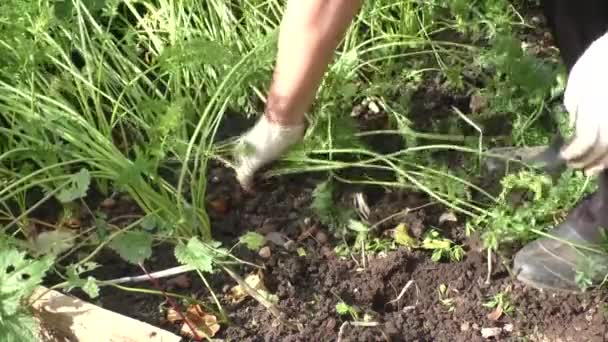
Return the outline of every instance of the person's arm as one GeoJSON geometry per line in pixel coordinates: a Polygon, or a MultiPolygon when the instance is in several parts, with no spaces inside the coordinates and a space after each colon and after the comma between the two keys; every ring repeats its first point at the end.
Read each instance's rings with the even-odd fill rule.
{"type": "Polygon", "coordinates": [[[253,150],[246,149],[247,153],[240,152],[237,156],[237,177],[244,189],[251,189],[253,177],[256,171],[266,164],[278,158],[292,145],[301,139],[305,128],[305,114],[310,108],[325,73],[337,47],[361,6],[363,0],[289,0],[280,27],[277,57],[272,80],[268,93],[265,112],[253,128],[242,137],[242,141],[248,144],[253,150]]]}

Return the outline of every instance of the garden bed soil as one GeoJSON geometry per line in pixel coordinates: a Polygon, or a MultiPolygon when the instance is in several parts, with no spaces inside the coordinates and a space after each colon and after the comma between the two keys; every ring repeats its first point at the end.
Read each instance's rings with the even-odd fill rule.
{"type": "MultiPolygon", "coordinates": [[[[597,291],[579,295],[544,292],[526,287],[511,277],[509,271],[511,260],[493,256],[490,283],[486,284],[487,270],[486,255],[475,238],[465,239],[463,222],[437,222],[443,210],[436,206],[425,206],[425,197],[415,193],[385,193],[370,204],[370,221],[375,222],[407,208],[417,208],[404,217],[391,220],[379,226],[379,232],[388,232],[402,221],[417,235],[430,226],[438,227],[445,235],[465,245],[466,255],[461,262],[432,262],[428,252],[402,248],[368,256],[365,268],[358,258],[338,257],[333,249],[338,242],[316,219],[310,207],[313,190],[316,184],[314,178],[303,175],[261,181],[255,194],[242,193],[231,172],[217,165],[211,172],[210,199],[226,199],[227,211],[213,215],[213,225],[217,240],[234,243],[246,231],[254,230],[264,235],[277,231],[295,242],[290,246],[280,246],[269,242],[270,257],[264,258],[243,248],[235,250],[238,255],[263,267],[263,277],[266,288],[279,299],[278,306],[288,318],[301,324],[302,331],[294,331],[279,323],[266,308],[251,298],[233,305],[229,298],[229,288],[237,284],[223,273],[210,276],[209,280],[230,319],[230,324],[223,325],[215,337],[233,341],[335,341],[339,338],[344,341],[481,341],[488,328],[498,328],[497,340],[566,341],[603,341],[608,339],[606,324],[608,313],[605,303],[606,291],[597,291]],[[501,291],[509,293],[514,311],[495,320],[488,318],[493,309],[481,305],[501,291]],[[336,313],[336,304],[341,300],[360,309],[360,319],[366,314],[378,325],[371,327],[343,325],[352,318],[336,313]],[[439,288],[443,284],[448,288],[447,296],[452,302],[451,308],[440,301],[439,288]],[[411,285],[399,300],[394,301],[410,280],[411,285]],[[301,247],[307,255],[296,252],[301,247]]],[[[162,296],[129,293],[109,287],[102,289],[97,303],[103,307],[176,332],[179,327],[166,321],[165,312],[169,307],[162,296]]],[[[110,252],[96,273],[105,279],[142,273],[139,269],[125,264],[110,252]]],[[[159,246],[147,266],[149,270],[159,270],[176,265],[172,248],[159,246]]],[[[194,273],[191,286],[173,291],[195,296],[212,306],[209,292],[194,273]]],[[[249,266],[237,270],[243,276],[253,271],[249,266]]],[[[160,283],[166,285],[170,279],[163,279],[160,283]]]]}

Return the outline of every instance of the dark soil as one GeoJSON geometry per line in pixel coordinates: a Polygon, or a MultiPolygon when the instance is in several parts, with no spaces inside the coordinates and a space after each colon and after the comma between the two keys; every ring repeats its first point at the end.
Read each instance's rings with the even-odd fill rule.
{"type": "MultiPolygon", "coordinates": [[[[232,341],[333,341],[340,338],[344,341],[482,341],[481,329],[497,327],[503,328],[498,340],[567,341],[602,341],[608,338],[606,323],[605,290],[581,295],[546,293],[525,287],[509,276],[509,259],[493,258],[490,284],[485,283],[487,268],[486,258],[475,239],[464,239],[462,223],[438,224],[437,219],[442,208],[430,206],[413,211],[406,216],[381,224],[378,233],[394,227],[397,222],[405,222],[417,236],[428,226],[439,227],[443,233],[466,246],[467,255],[462,262],[432,262],[428,252],[412,251],[402,248],[367,256],[365,267],[360,258],[338,257],[332,248],[338,243],[327,229],[317,221],[310,207],[315,181],[306,176],[284,177],[260,182],[256,195],[243,194],[235,183],[231,172],[218,166],[212,170],[210,198],[226,199],[228,212],[214,214],[214,231],[219,233],[216,239],[233,242],[247,230],[255,230],[263,234],[280,233],[294,242],[290,245],[276,245],[270,242],[271,256],[266,259],[244,249],[236,249],[238,255],[263,267],[264,285],[279,298],[278,306],[290,320],[300,323],[301,331],[291,330],[278,322],[268,310],[250,297],[239,304],[232,304],[227,296],[229,288],[237,284],[221,272],[209,278],[229,317],[230,324],[224,324],[216,337],[232,341]],[[482,306],[492,296],[502,291],[508,292],[515,310],[495,321],[487,318],[492,309],[482,306]],[[378,325],[371,327],[345,325],[352,318],[339,315],[335,308],[340,299],[360,309],[360,319],[366,314],[378,325]],[[452,309],[441,303],[438,290],[441,284],[447,286],[452,309]],[[414,282],[399,300],[394,301],[409,281],[414,282]],[[306,256],[298,255],[297,248],[305,249],[306,256]]],[[[177,332],[179,328],[164,321],[164,311],[169,307],[161,296],[135,294],[105,287],[101,292],[98,304],[106,308],[177,332]]],[[[372,223],[407,208],[417,208],[425,203],[425,197],[415,193],[385,193],[381,199],[370,204],[372,223]]],[[[104,267],[96,271],[104,279],[142,273],[135,267],[126,265],[111,253],[103,261],[104,267]]],[[[171,248],[159,246],[147,267],[154,272],[176,265],[171,248]]],[[[194,296],[212,306],[210,294],[196,275],[191,275],[192,285],[185,289],[171,290],[194,296]]],[[[248,266],[238,270],[243,276],[252,271],[248,266]]],[[[161,282],[165,287],[169,280],[164,278],[161,282]]]]}

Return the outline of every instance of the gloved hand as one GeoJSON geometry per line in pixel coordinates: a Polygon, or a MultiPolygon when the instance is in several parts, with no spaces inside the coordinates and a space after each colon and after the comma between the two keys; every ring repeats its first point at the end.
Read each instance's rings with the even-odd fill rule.
{"type": "Polygon", "coordinates": [[[574,65],[569,75],[564,96],[564,104],[570,115],[570,123],[574,128],[574,136],[572,141],[561,151],[561,155],[571,167],[582,169],[588,174],[595,174],[608,166],[608,91],[606,83],[608,79],[608,32],[592,43],[574,65]]]}
{"type": "Polygon", "coordinates": [[[236,177],[242,187],[247,191],[253,191],[253,179],[256,172],[262,167],[280,157],[293,145],[302,139],[305,129],[305,124],[291,125],[285,125],[270,121],[266,115],[262,115],[253,128],[243,135],[235,152],[236,166],[236,177]]]}

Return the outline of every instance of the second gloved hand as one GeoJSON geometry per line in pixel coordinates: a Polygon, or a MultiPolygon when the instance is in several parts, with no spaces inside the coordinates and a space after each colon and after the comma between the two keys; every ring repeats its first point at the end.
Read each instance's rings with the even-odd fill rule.
{"type": "Polygon", "coordinates": [[[240,184],[245,190],[250,191],[253,189],[253,181],[255,174],[260,168],[282,156],[290,147],[302,139],[305,129],[305,124],[291,125],[285,125],[270,121],[266,115],[262,115],[253,128],[243,135],[240,140],[239,145],[235,154],[236,164],[236,177],[240,184]]]}
{"type": "Polygon", "coordinates": [[[561,152],[562,156],[571,167],[582,169],[588,174],[594,174],[608,167],[608,111],[606,107],[608,100],[608,89],[606,83],[608,79],[608,33],[595,41],[578,60],[570,72],[564,96],[564,104],[570,115],[571,123],[574,127],[574,138],[561,152]]]}

